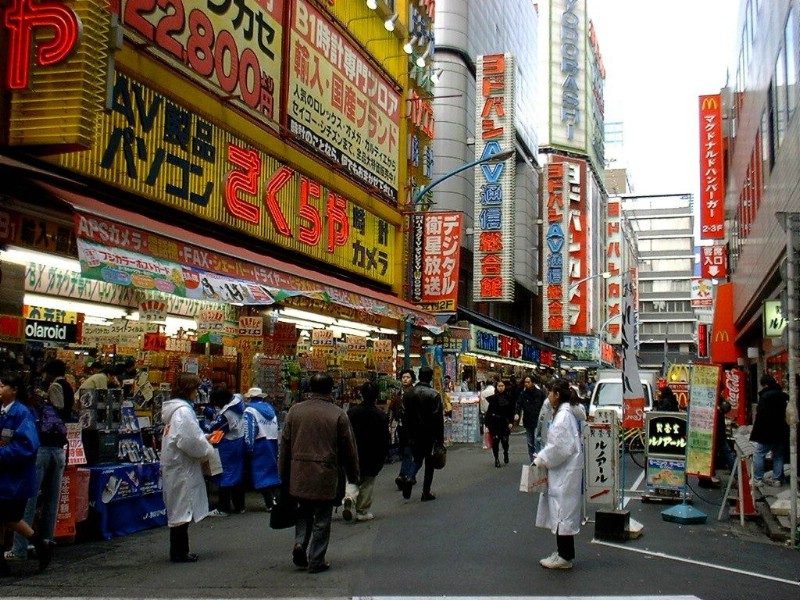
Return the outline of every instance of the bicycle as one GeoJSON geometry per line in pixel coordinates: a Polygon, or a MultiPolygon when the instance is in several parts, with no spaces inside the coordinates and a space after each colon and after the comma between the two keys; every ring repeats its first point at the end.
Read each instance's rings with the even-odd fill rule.
{"type": "Polygon", "coordinates": [[[645,464],[645,437],[644,430],[640,428],[623,428],[620,424],[620,453],[627,451],[634,463],[640,468],[644,468],[645,464]]]}

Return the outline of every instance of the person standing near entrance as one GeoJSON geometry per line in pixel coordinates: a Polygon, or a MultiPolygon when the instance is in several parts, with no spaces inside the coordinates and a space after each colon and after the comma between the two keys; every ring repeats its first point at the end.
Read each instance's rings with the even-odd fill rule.
{"type": "Polygon", "coordinates": [[[294,565],[308,568],[309,573],[320,573],[331,568],[325,557],[329,543],[333,506],[340,501],[340,477],[355,483],[360,482],[360,472],[355,438],[347,414],[332,401],[333,379],[329,373],[316,373],[309,380],[310,392],[304,401],[294,404],[288,412],[281,438],[279,454],[279,474],[284,486],[288,485],[289,494],[298,500],[298,518],[295,530],[295,542],[292,554],[294,565]]]}
{"type": "Polygon", "coordinates": [[[574,536],[579,533],[581,520],[583,461],[579,419],[574,415],[573,408],[581,402],[566,380],[560,379],[551,385],[548,400],[555,412],[547,437],[546,445],[535,457],[534,464],[548,469],[548,490],[540,495],[535,526],[549,529],[556,535],[557,551],[540,561],[542,567],[550,569],[571,569],[575,555],[574,536]]]}
{"type": "Polygon", "coordinates": [[[279,433],[277,415],[271,403],[267,401],[261,388],[255,387],[249,389],[245,396],[249,400],[244,412],[245,440],[246,455],[249,460],[249,467],[253,488],[262,494],[267,511],[270,512],[276,503],[276,497],[281,483],[278,473],[278,439],[279,433]]]}
{"type": "Polygon", "coordinates": [[[416,475],[424,463],[425,467],[421,500],[430,501],[436,498],[431,492],[434,469],[432,459],[433,448],[436,443],[443,444],[444,432],[443,404],[440,394],[432,388],[433,370],[429,367],[420,367],[419,372],[419,382],[404,397],[404,407],[406,435],[409,449],[405,452],[401,474],[401,488],[404,499],[410,499],[416,475]]]}
{"type": "Polygon", "coordinates": [[[523,388],[516,402],[514,421],[518,422],[522,419],[522,424],[526,431],[527,445],[530,462],[532,462],[535,454],[539,449],[536,442],[536,433],[539,416],[542,407],[546,399],[545,393],[537,384],[533,375],[527,375],[523,381],[523,388]]]}
{"type": "Polygon", "coordinates": [[[763,374],[760,381],[762,388],[759,392],[759,400],[757,406],[755,419],[749,440],[755,442],[754,465],[753,464],[755,485],[760,486],[765,483],[777,487],[783,485],[784,479],[783,470],[785,441],[788,437],[788,427],[785,416],[786,408],[789,398],[772,375],[763,374]],[[765,458],[768,452],[772,452],[773,470],[772,478],[765,479],[765,458]]]}

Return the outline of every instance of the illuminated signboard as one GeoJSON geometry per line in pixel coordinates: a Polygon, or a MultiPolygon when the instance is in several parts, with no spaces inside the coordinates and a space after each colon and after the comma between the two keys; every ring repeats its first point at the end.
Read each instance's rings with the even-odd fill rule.
{"type": "Polygon", "coordinates": [[[499,357],[546,364],[552,364],[552,358],[551,353],[543,351],[531,344],[514,337],[483,329],[471,324],[470,328],[471,336],[468,342],[469,351],[493,355],[499,357]]]}
{"type": "Polygon", "coordinates": [[[586,278],[590,275],[588,271],[588,253],[590,245],[588,237],[588,227],[586,195],[586,178],[587,170],[585,161],[559,157],[558,160],[565,162],[567,166],[568,230],[567,231],[568,239],[567,249],[568,255],[568,300],[569,332],[576,334],[588,334],[590,329],[588,315],[591,293],[591,282],[586,278]]]}
{"type": "Polygon", "coordinates": [[[366,57],[329,23],[324,15],[307,2],[298,0],[294,8],[290,36],[287,112],[289,129],[299,141],[344,170],[348,174],[370,188],[374,188],[385,198],[397,202],[398,187],[400,96],[389,81],[370,65],[366,57]]]}
{"type": "Polygon", "coordinates": [[[719,415],[716,409],[722,370],[719,365],[706,365],[696,364],[692,367],[690,387],[690,409],[688,413],[687,460],[686,473],[691,474],[705,476],[713,475],[713,467],[715,424],[719,415]]]}
{"type": "Polygon", "coordinates": [[[611,276],[605,281],[606,313],[605,320],[607,324],[605,328],[601,333],[608,344],[619,344],[621,340],[621,290],[622,245],[623,241],[621,227],[621,203],[619,199],[609,198],[607,203],[606,218],[606,236],[605,269],[611,276]]]}
{"type": "Polygon", "coordinates": [[[235,99],[237,104],[269,126],[277,129],[280,112],[281,66],[283,31],[282,24],[286,0],[210,0],[201,3],[190,0],[169,0],[165,2],[150,0],[118,0],[115,9],[128,37],[138,46],[145,44],[170,65],[226,100],[235,99]]]}
{"type": "Polygon", "coordinates": [[[724,209],[725,193],[724,170],[722,142],[722,119],[720,94],[703,96],[699,97],[700,111],[700,230],[701,239],[721,239],[725,238],[724,225],[724,209]]]}
{"type": "Polygon", "coordinates": [[[176,100],[159,94],[122,74],[117,72],[110,112],[104,115],[99,128],[97,147],[89,151],[61,155],[55,159],[63,166],[108,182],[155,201],[386,284],[393,284],[395,276],[395,262],[390,255],[395,246],[396,227],[310,178],[185,108],[176,100]]]}
{"type": "Polygon", "coordinates": [[[14,0],[5,10],[3,22],[9,34],[6,86],[11,89],[8,134],[9,144],[14,146],[57,145],[71,149],[91,147],[94,142],[96,118],[104,106],[110,46],[110,21],[105,0],[75,0],[67,3],[51,0],[35,3],[31,0],[14,0]]]}
{"type": "Polygon", "coordinates": [[[590,86],[591,92],[589,106],[589,126],[590,136],[589,153],[594,167],[602,181],[605,168],[605,134],[604,129],[605,125],[604,112],[604,88],[606,73],[593,22],[589,22],[589,39],[591,51],[588,55],[590,86]]]}
{"type": "Polygon", "coordinates": [[[462,213],[448,213],[431,212],[414,214],[411,218],[411,266],[412,270],[411,285],[411,300],[424,309],[435,312],[453,311],[457,309],[461,234],[463,217],[462,213]]]}
{"type": "Polygon", "coordinates": [[[727,266],[727,246],[723,244],[717,244],[710,246],[701,246],[701,277],[708,279],[726,279],[728,275],[727,266]]]}
{"type": "MultiPolygon", "coordinates": [[[[514,244],[515,182],[516,164],[515,157],[502,162],[486,162],[477,167],[475,175],[475,214],[473,298],[475,302],[511,302],[514,298],[514,244]]],[[[511,54],[478,56],[476,80],[479,96],[476,105],[476,135],[476,158],[486,158],[501,152],[514,149],[515,141],[514,114],[514,60],[511,54]]]]}

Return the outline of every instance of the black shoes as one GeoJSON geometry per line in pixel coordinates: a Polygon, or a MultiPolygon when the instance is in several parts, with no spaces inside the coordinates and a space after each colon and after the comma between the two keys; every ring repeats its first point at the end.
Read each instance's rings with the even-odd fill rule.
{"type": "Polygon", "coordinates": [[[325,562],[320,565],[308,568],[308,572],[314,574],[323,572],[329,570],[331,566],[329,562],[325,562]]]}
{"type": "Polygon", "coordinates": [[[398,491],[402,491],[403,487],[403,480],[402,476],[397,476],[395,479],[395,483],[397,487],[398,491]]]}
{"type": "Polygon", "coordinates": [[[188,553],[181,556],[174,556],[170,557],[171,562],[180,563],[193,563],[198,561],[199,557],[196,553],[188,553]]]}
{"type": "Polygon", "coordinates": [[[0,577],[7,577],[11,575],[9,566],[5,559],[0,556],[0,577]]]}
{"type": "Polygon", "coordinates": [[[501,464],[498,458],[496,458],[495,461],[495,466],[496,468],[500,468],[501,466],[501,464]]]}
{"type": "Polygon", "coordinates": [[[422,496],[421,497],[421,501],[425,502],[428,501],[432,501],[436,499],[435,495],[429,492],[423,492],[422,496]]]}
{"type": "Polygon", "coordinates": [[[39,561],[38,571],[41,572],[45,570],[50,563],[52,558],[52,545],[48,542],[40,538],[35,538],[30,540],[33,544],[39,561]]]}
{"type": "Polygon", "coordinates": [[[505,453],[504,456],[504,464],[508,464],[509,462],[509,458],[507,453],[505,453]]]}
{"type": "Polygon", "coordinates": [[[295,565],[302,568],[308,567],[308,561],[307,557],[306,552],[300,544],[296,544],[293,549],[292,556],[294,566],[295,565]]]}
{"type": "Polygon", "coordinates": [[[403,477],[402,488],[402,494],[404,499],[410,499],[412,491],[413,484],[412,480],[407,479],[403,477]]]}

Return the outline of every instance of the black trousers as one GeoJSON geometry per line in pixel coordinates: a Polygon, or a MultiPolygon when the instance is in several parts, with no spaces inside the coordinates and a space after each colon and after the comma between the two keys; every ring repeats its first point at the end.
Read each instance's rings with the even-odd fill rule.
{"type": "Polygon", "coordinates": [[[243,481],[233,486],[225,487],[220,486],[218,500],[218,509],[223,512],[234,512],[238,513],[244,510],[245,506],[245,483],[243,481]]]}
{"type": "Polygon", "coordinates": [[[575,557],[574,535],[563,535],[557,534],[556,536],[558,555],[567,560],[572,561],[575,557]]]}
{"type": "Polygon", "coordinates": [[[189,545],[188,532],[189,522],[181,525],[169,528],[170,534],[170,558],[180,558],[189,554],[189,545]]]}

